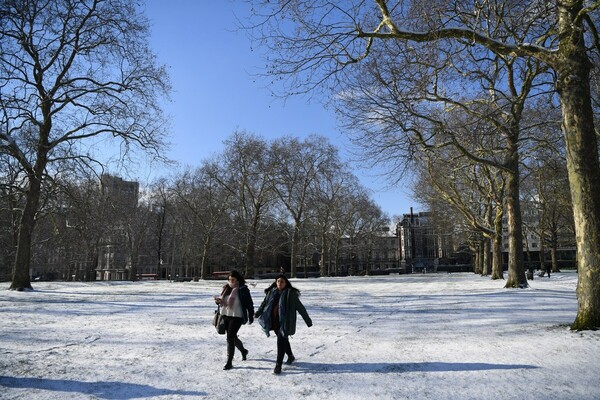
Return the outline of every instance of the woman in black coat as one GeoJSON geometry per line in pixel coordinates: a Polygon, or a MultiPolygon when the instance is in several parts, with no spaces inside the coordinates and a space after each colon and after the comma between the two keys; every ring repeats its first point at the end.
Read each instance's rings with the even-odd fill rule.
{"type": "Polygon", "coordinates": [[[224,285],[220,297],[216,297],[215,301],[220,307],[221,314],[225,322],[227,342],[227,361],[223,369],[228,370],[232,368],[232,362],[236,346],[242,354],[242,360],[246,360],[248,350],[244,348],[242,341],[238,337],[238,332],[242,325],[247,323],[252,324],[253,320],[254,308],[252,298],[244,279],[239,272],[234,270],[230,272],[228,279],[228,283],[224,285]]]}
{"type": "Polygon", "coordinates": [[[265,298],[255,314],[255,315],[264,331],[268,337],[272,329],[277,335],[277,358],[274,373],[279,375],[281,372],[284,355],[288,356],[286,363],[291,364],[295,359],[289,341],[289,336],[294,335],[296,330],[296,313],[300,313],[308,327],[312,327],[312,321],[299,298],[300,292],[298,289],[294,288],[285,275],[281,274],[277,276],[275,283],[267,289],[265,298]]]}

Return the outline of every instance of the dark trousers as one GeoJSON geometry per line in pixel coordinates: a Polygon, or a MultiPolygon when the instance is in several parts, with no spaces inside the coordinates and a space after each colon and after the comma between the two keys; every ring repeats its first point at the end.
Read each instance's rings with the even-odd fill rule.
{"type": "Polygon", "coordinates": [[[244,349],[243,343],[242,343],[237,334],[243,323],[242,318],[236,317],[232,317],[222,316],[225,320],[226,331],[227,345],[227,363],[231,364],[234,354],[236,346],[242,352],[244,349]]]}
{"type": "Polygon", "coordinates": [[[277,332],[277,359],[276,364],[282,364],[283,362],[284,355],[287,355],[289,357],[293,357],[293,355],[289,341],[288,337],[283,335],[279,332],[277,332]]]}

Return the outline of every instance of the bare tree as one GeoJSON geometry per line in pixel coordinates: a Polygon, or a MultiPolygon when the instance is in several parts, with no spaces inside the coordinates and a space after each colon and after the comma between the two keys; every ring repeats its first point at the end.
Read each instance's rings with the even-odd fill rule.
{"type": "Polygon", "coordinates": [[[0,281],[8,280],[10,275],[9,266],[13,266],[16,250],[18,227],[18,221],[23,197],[19,181],[19,170],[16,162],[8,157],[0,153],[0,170],[4,171],[0,176],[0,281]]]}
{"type": "Polygon", "coordinates": [[[340,267],[341,256],[345,254],[348,258],[349,265],[347,273],[353,275],[357,273],[359,268],[359,262],[365,260],[359,256],[369,255],[364,251],[368,246],[367,241],[374,230],[380,229],[382,225],[389,223],[381,211],[369,197],[367,189],[360,185],[357,180],[343,187],[340,193],[340,199],[334,212],[333,217],[332,235],[334,239],[332,245],[337,275],[343,272],[340,267]]]}
{"type": "Polygon", "coordinates": [[[565,242],[565,238],[574,236],[574,231],[571,198],[568,189],[568,181],[566,167],[566,161],[556,152],[545,149],[538,149],[531,161],[526,166],[529,172],[524,180],[524,184],[527,189],[524,194],[533,209],[537,212],[533,215],[533,219],[527,229],[535,233],[540,239],[540,262],[544,271],[545,255],[545,249],[549,248],[551,257],[552,271],[559,272],[558,257],[558,247],[563,246],[572,246],[572,243],[565,242]]]}
{"type": "Polygon", "coordinates": [[[475,164],[458,155],[456,151],[449,151],[443,152],[437,151],[433,153],[425,152],[422,157],[422,161],[417,164],[420,178],[423,182],[421,186],[431,186],[435,192],[422,200],[427,204],[441,200],[445,202],[461,214],[470,227],[479,232],[485,239],[481,275],[488,275],[488,264],[492,266],[492,279],[503,279],[502,264],[502,225],[504,194],[506,179],[501,170],[495,169],[485,164],[481,165],[475,164]],[[488,254],[492,254],[491,264],[488,254]]]}
{"type": "Polygon", "coordinates": [[[428,45],[429,49],[404,51],[399,43],[392,42],[370,49],[371,57],[352,71],[346,71],[343,94],[338,96],[336,109],[343,119],[345,128],[364,151],[364,163],[379,163],[390,168],[392,181],[397,181],[401,175],[399,164],[411,159],[421,146],[430,149],[453,146],[474,162],[488,165],[492,168],[504,170],[506,175],[505,213],[508,217],[509,249],[507,287],[527,287],[523,262],[523,246],[519,188],[519,164],[522,133],[527,127],[522,118],[525,103],[533,90],[541,91],[533,82],[548,69],[540,62],[528,62],[518,59],[492,57],[478,47],[448,46],[444,44],[428,45]],[[503,139],[502,143],[496,143],[492,155],[482,155],[478,148],[472,149],[470,142],[477,136],[496,136],[503,139]],[[502,151],[503,158],[496,156],[502,151]]]}
{"type": "Polygon", "coordinates": [[[135,281],[139,279],[139,261],[143,251],[153,222],[153,214],[150,205],[144,202],[140,202],[137,206],[121,216],[123,233],[125,238],[126,249],[128,258],[127,265],[129,268],[129,279],[135,281]]]}
{"type": "Polygon", "coordinates": [[[69,179],[65,184],[67,200],[66,222],[65,226],[70,236],[75,236],[76,240],[71,239],[78,245],[78,257],[83,264],[84,270],[79,278],[86,280],[95,280],[96,269],[98,265],[99,249],[100,244],[109,227],[107,221],[110,214],[109,206],[102,194],[98,179],[94,174],[86,174],[76,179],[69,179]]]}
{"type": "MultiPolygon", "coordinates": [[[[416,49],[415,55],[427,54],[428,48],[422,43],[440,43],[459,52],[474,46],[489,50],[490,56],[538,61],[548,66],[555,76],[554,85],[562,106],[562,125],[565,136],[568,171],[575,218],[579,273],[578,292],[579,309],[571,329],[594,329],[600,327],[600,168],[590,83],[590,71],[600,49],[600,38],[597,32],[595,13],[600,9],[600,1],[570,0],[516,2],[509,0],[495,0],[472,2],[387,1],[381,0],[339,3],[332,1],[313,2],[299,0],[282,2],[260,2],[264,8],[256,8],[266,16],[260,35],[270,47],[270,65],[276,74],[293,76],[289,83],[297,91],[310,91],[333,76],[341,79],[344,68],[367,59],[380,42],[396,41],[406,53],[416,49]],[[518,33],[509,37],[505,32],[518,33]]],[[[453,69],[451,64],[443,67],[453,69]]]]}
{"type": "Polygon", "coordinates": [[[224,235],[224,218],[228,211],[227,206],[230,202],[231,192],[225,190],[218,180],[219,173],[218,166],[214,163],[207,162],[194,171],[185,171],[175,183],[173,190],[175,195],[182,204],[193,216],[195,229],[195,240],[200,241],[200,272],[194,275],[206,280],[209,274],[208,265],[209,254],[215,242],[224,235]]]}
{"type": "Polygon", "coordinates": [[[151,195],[150,195],[152,207],[151,211],[155,218],[154,225],[151,229],[151,235],[155,243],[152,247],[156,253],[156,269],[157,273],[160,278],[165,278],[169,275],[165,270],[165,264],[168,254],[168,231],[172,230],[174,205],[172,199],[172,192],[169,186],[170,183],[168,179],[163,177],[156,180],[151,186],[151,195]]]}
{"type": "Polygon", "coordinates": [[[26,179],[25,202],[19,225],[19,234],[11,288],[19,290],[31,288],[29,273],[32,234],[40,201],[41,187],[49,172],[58,161],[77,160],[84,164],[93,160],[92,155],[85,150],[86,139],[102,135],[121,139],[125,152],[134,144],[158,154],[162,146],[164,124],[157,99],[168,92],[168,80],[164,68],[158,66],[147,44],[149,23],[132,0],[57,0],[6,0],[0,6],[0,151],[18,161],[26,179]]]}
{"type": "Polygon", "coordinates": [[[228,193],[231,200],[229,204],[236,236],[241,239],[238,245],[231,243],[235,250],[244,255],[245,269],[244,273],[251,277],[254,273],[257,246],[260,236],[268,225],[265,221],[269,206],[275,201],[276,196],[272,187],[273,166],[268,155],[268,145],[265,140],[255,135],[237,131],[225,142],[226,146],[219,172],[216,178],[228,193]]]}
{"type": "Polygon", "coordinates": [[[274,168],[273,181],[273,188],[289,213],[293,223],[293,230],[291,244],[291,277],[296,277],[298,247],[302,225],[306,217],[310,192],[318,182],[319,177],[326,171],[331,169],[337,162],[337,151],[324,137],[313,135],[303,141],[288,136],[274,142],[272,148],[272,156],[274,168]]]}
{"type": "Polygon", "coordinates": [[[354,187],[359,186],[357,178],[353,175],[347,172],[347,166],[339,165],[338,168],[327,170],[318,177],[317,183],[311,192],[309,201],[312,214],[312,224],[318,232],[320,239],[320,247],[319,251],[320,255],[320,276],[326,276],[333,272],[330,266],[332,265],[332,249],[337,239],[336,235],[334,231],[336,211],[340,208],[344,199],[343,194],[347,191],[351,191],[350,187],[354,187]]]}

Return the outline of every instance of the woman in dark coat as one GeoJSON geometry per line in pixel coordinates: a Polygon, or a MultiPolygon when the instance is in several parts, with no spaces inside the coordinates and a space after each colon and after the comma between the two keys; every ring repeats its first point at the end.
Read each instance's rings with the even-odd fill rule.
{"type": "Polygon", "coordinates": [[[296,330],[296,312],[300,313],[308,327],[312,327],[312,321],[307,312],[304,306],[299,299],[300,293],[299,289],[295,289],[284,274],[278,275],[274,284],[267,289],[265,298],[255,314],[255,315],[264,331],[268,337],[272,329],[277,335],[277,358],[274,373],[279,375],[281,372],[284,355],[288,356],[286,363],[291,364],[295,359],[289,341],[289,336],[294,335],[296,330]]]}
{"type": "Polygon", "coordinates": [[[242,354],[242,360],[246,360],[248,352],[244,347],[242,342],[238,337],[238,332],[242,325],[247,323],[252,324],[254,312],[254,307],[251,295],[244,279],[239,272],[234,270],[228,275],[228,283],[224,285],[220,297],[215,297],[215,302],[220,305],[220,311],[225,322],[227,342],[227,362],[223,369],[228,370],[232,368],[232,362],[236,346],[242,354]]]}

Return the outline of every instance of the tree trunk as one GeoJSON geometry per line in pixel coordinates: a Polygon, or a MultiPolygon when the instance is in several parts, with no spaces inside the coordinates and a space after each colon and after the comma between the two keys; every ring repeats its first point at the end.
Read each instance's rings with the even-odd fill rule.
{"type": "Polygon", "coordinates": [[[592,112],[589,102],[581,101],[585,98],[590,99],[589,87],[575,82],[577,77],[563,77],[562,81],[567,81],[561,91],[561,98],[563,113],[563,125],[566,138],[567,150],[567,164],[573,207],[577,248],[577,261],[579,274],[577,290],[578,298],[578,313],[571,329],[592,329],[600,327],[600,251],[600,183],[600,167],[598,161],[597,142],[593,125],[585,122],[592,122],[592,112]],[[587,113],[588,117],[582,118],[580,113],[587,113]]]}
{"type": "Polygon", "coordinates": [[[255,234],[251,234],[251,236],[246,248],[245,259],[246,257],[244,276],[249,277],[253,276],[254,272],[254,264],[255,254],[256,242],[256,238],[255,234]]]}
{"type": "Polygon", "coordinates": [[[511,172],[507,174],[506,211],[508,222],[508,231],[509,235],[508,240],[509,251],[508,260],[508,277],[505,288],[524,288],[528,286],[524,269],[522,220],[520,207],[519,190],[519,160],[517,144],[517,140],[508,140],[510,154],[507,163],[507,167],[511,172]]]}
{"type": "Polygon", "coordinates": [[[325,230],[321,234],[321,245],[320,266],[320,276],[322,277],[327,276],[326,259],[325,254],[326,256],[326,251],[327,247],[326,243],[327,237],[325,230]]]}
{"type": "Polygon", "coordinates": [[[479,274],[481,274],[482,268],[481,269],[482,257],[482,242],[480,241],[478,246],[476,247],[475,252],[474,268],[474,273],[479,274]]]}
{"type": "Polygon", "coordinates": [[[337,236],[339,237],[335,240],[334,251],[334,275],[338,277],[341,273],[340,266],[340,236],[337,236]]]}
{"type": "MultiPolygon", "coordinates": [[[[552,272],[559,272],[558,262],[557,253],[557,246],[558,246],[556,238],[554,238],[551,247],[551,254],[552,272]]],[[[553,236],[555,235],[553,232],[553,236]]]]}
{"type": "Polygon", "coordinates": [[[131,233],[128,235],[129,259],[129,280],[133,281],[137,281],[138,279],[138,247],[136,244],[137,237],[136,239],[131,233]]]}
{"type": "MultiPolygon", "coordinates": [[[[350,276],[354,276],[356,271],[355,266],[355,261],[357,257],[356,258],[355,249],[354,238],[350,238],[350,261],[348,273],[350,276]]],[[[411,261],[412,263],[413,259],[411,256],[411,261]]]]}
{"type": "MultiPolygon", "coordinates": [[[[539,254],[540,268],[543,270],[547,269],[546,268],[546,259],[545,250],[544,237],[545,233],[543,229],[540,235],[540,239],[539,250],[540,248],[539,254]]],[[[531,265],[530,268],[532,268],[531,265]]]]}
{"type": "Polygon", "coordinates": [[[294,219],[294,233],[292,234],[291,259],[290,264],[291,262],[290,269],[290,277],[295,278],[298,274],[298,267],[296,259],[298,258],[298,244],[300,236],[300,224],[299,219],[294,219]]]}
{"type": "Polygon", "coordinates": [[[137,281],[138,279],[138,275],[137,254],[132,253],[130,257],[130,267],[129,276],[130,274],[129,280],[133,281],[137,281]]]}
{"type": "Polygon", "coordinates": [[[550,250],[550,257],[552,260],[552,272],[559,272],[558,265],[558,260],[556,256],[556,245],[552,245],[552,247],[550,250]]]}
{"type": "Polygon", "coordinates": [[[90,255],[89,259],[91,260],[91,265],[88,266],[87,279],[85,280],[90,281],[96,281],[96,270],[98,269],[99,255],[98,248],[98,244],[96,241],[96,244],[93,249],[90,250],[90,255]]]}
{"type": "Polygon", "coordinates": [[[493,222],[493,226],[496,233],[492,238],[492,280],[504,279],[503,273],[503,269],[502,248],[502,221],[504,210],[501,205],[497,205],[495,215],[493,222]]]}
{"type": "Polygon", "coordinates": [[[18,230],[17,247],[14,263],[12,281],[10,289],[21,291],[28,289],[32,289],[30,277],[30,267],[31,257],[32,237],[36,222],[35,217],[38,209],[41,192],[41,181],[35,173],[29,176],[29,187],[26,193],[26,199],[18,230]]]}
{"type": "Polygon", "coordinates": [[[501,233],[495,235],[492,239],[492,280],[503,279],[502,262],[502,237],[501,233]]]}
{"type": "Polygon", "coordinates": [[[559,25],[560,37],[557,88],[561,102],[563,120],[562,126],[565,137],[567,165],[574,217],[577,248],[578,278],[577,294],[578,300],[578,313],[570,329],[579,330],[596,329],[600,327],[600,168],[597,138],[594,126],[594,118],[592,109],[589,73],[591,64],[587,56],[581,23],[576,24],[575,19],[584,4],[581,0],[571,7],[559,7],[559,25]]]}
{"type": "Polygon", "coordinates": [[[482,266],[481,275],[483,276],[487,276],[490,274],[489,269],[491,263],[490,256],[491,252],[490,239],[486,237],[485,237],[483,241],[483,251],[482,266]]]}
{"type": "Polygon", "coordinates": [[[291,255],[290,278],[297,278],[297,246],[299,234],[299,227],[297,221],[295,221],[293,230],[291,246],[291,255]]]}
{"type": "Polygon", "coordinates": [[[208,253],[210,244],[210,240],[204,240],[203,242],[202,255],[201,254],[200,278],[204,280],[208,277],[207,265],[206,260],[207,262],[208,253]]]}
{"type": "Polygon", "coordinates": [[[256,250],[256,246],[257,238],[261,215],[260,208],[257,208],[255,212],[252,223],[252,227],[247,239],[247,245],[245,254],[246,258],[244,277],[252,277],[254,274],[254,269],[256,250]]]}

